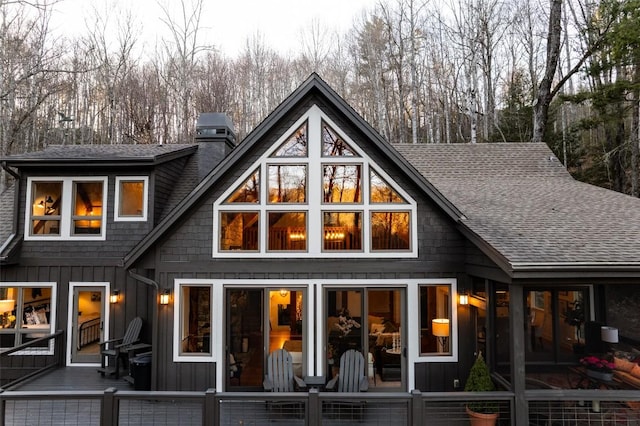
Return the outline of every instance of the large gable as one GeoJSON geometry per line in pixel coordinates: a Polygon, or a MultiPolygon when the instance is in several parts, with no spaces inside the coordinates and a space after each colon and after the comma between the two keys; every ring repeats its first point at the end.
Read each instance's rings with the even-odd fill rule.
{"type": "Polygon", "coordinates": [[[505,259],[511,269],[518,270],[553,267],[557,270],[564,267],[591,268],[640,268],[640,200],[635,198],[574,180],[546,145],[539,143],[500,144],[412,145],[393,145],[401,154],[450,201],[461,211],[465,218],[462,222],[466,227],[505,259]]]}

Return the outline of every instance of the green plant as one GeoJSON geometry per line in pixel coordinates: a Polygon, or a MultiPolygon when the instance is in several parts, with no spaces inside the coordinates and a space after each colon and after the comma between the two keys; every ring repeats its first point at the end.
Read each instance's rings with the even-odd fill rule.
{"type": "MultiPolygon", "coordinates": [[[[486,392],[495,391],[496,389],[491,377],[489,369],[485,362],[481,353],[479,353],[471,369],[464,388],[465,392],[486,392]]],[[[498,411],[497,403],[493,401],[473,401],[468,404],[468,408],[474,412],[483,413],[494,413],[498,411]]]]}

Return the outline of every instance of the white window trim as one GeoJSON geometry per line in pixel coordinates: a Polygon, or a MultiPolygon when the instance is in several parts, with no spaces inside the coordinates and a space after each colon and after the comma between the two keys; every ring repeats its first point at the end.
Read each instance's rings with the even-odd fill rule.
{"type": "Polygon", "coordinates": [[[458,308],[457,303],[458,298],[457,279],[444,279],[436,279],[418,280],[412,283],[413,289],[409,289],[408,302],[408,311],[414,313],[413,319],[417,317],[418,321],[410,321],[408,331],[416,340],[417,344],[410,349],[410,354],[412,354],[416,362],[427,362],[431,363],[444,362],[458,362],[458,323],[457,312],[458,308]],[[421,354],[419,345],[420,341],[420,295],[419,290],[421,286],[435,286],[438,285],[451,285],[450,306],[450,333],[449,340],[450,354],[421,354]]]}
{"type": "Polygon", "coordinates": [[[148,209],[148,194],[149,176],[117,176],[115,184],[114,213],[114,222],[140,222],[147,221],[148,209]],[[139,216],[124,216],[120,215],[120,200],[121,182],[126,181],[142,181],[144,186],[143,191],[143,203],[142,214],[139,216]]]}
{"type": "Polygon", "coordinates": [[[216,320],[222,309],[222,292],[219,295],[214,280],[200,279],[175,279],[174,282],[173,327],[173,362],[217,362],[220,358],[217,348],[222,337],[219,335],[225,331],[220,328],[211,327],[210,354],[204,354],[196,353],[180,354],[181,342],[181,320],[180,316],[181,310],[181,299],[182,295],[181,288],[184,286],[207,286],[211,288],[210,294],[211,320],[211,324],[223,324],[216,320]]]}
{"type": "MultiPolygon", "coordinates": [[[[212,357],[208,358],[216,363],[216,389],[225,389],[225,378],[223,358],[225,353],[225,338],[223,326],[225,322],[224,299],[224,289],[232,287],[251,287],[262,288],[287,286],[307,289],[307,302],[304,307],[308,312],[308,321],[306,321],[306,358],[307,374],[319,376],[326,374],[324,356],[321,352],[325,344],[326,334],[326,320],[323,307],[325,303],[324,294],[326,288],[336,287],[343,288],[379,287],[384,288],[406,288],[406,311],[405,316],[406,329],[402,339],[406,342],[407,354],[406,365],[407,389],[415,389],[415,364],[427,362],[458,362],[458,354],[457,280],[453,278],[430,279],[318,280],[290,279],[246,280],[237,279],[221,280],[180,279],[175,282],[213,284],[213,305],[212,324],[219,324],[216,328],[212,328],[212,357]],[[450,300],[451,306],[451,318],[450,355],[420,356],[419,347],[420,328],[419,321],[412,321],[419,316],[419,285],[451,285],[452,296],[450,300]],[[314,351],[313,347],[318,348],[319,357],[314,351]]],[[[174,315],[174,355],[176,335],[179,331],[174,315]]],[[[193,363],[198,360],[188,359],[193,363]]]]}
{"type": "MultiPolygon", "coordinates": [[[[66,344],[66,366],[71,367],[100,366],[100,363],[72,363],[72,358],[71,354],[72,350],[72,345],[71,332],[73,325],[72,317],[74,306],[74,297],[75,287],[103,287],[107,300],[100,303],[106,303],[102,320],[105,325],[110,324],[110,312],[108,298],[111,293],[109,282],[79,282],[69,281],[68,307],[69,311],[67,323],[68,336],[66,344]]],[[[103,327],[103,341],[109,341],[109,327],[103,327]]]]}
{"type": "Polygon", "coordinates": [[[301,117],[255,162],[213,203],[213,235],[212,254],[214,258],[280,258],[284,256],[288,258],[364,258],[418,258],[417,202],[401,187],[350,138],[343,133],[340,129],[317,105],[314,105],[301,117]],[[307,251],[267,251],[267,212],[275,210],[282,212],[307,210],[307,251]],[[267,164],[299,164],[308,162],[307,174],[307,202],[298,204],[290,203],[273,204],[267,203],[267,185],[268,181],[267,164]],[[223,251],[219,249],[219,237],[220,215],[221,211],[257,211],[259,215],[259,247],[257,251],[223,251]],[[323,215],[325,211],[363,212],[362,251],[324,251],[322,238],[323,222],[323,215]],[[322,166],[329,164],[355,164],[362,164],[362,191],[360,203],[326,204],[322,202],[322,166]],[[371,228],[370,218],[371,212],[410,212],[410,249],[401,251],[383,250],[371,250],[371,228]],[[325,122],[348,143],[357,156],[349,157],[322,157],[320,121],[325,122]],[[307,120],[309,147],[307,157],[270,157],[293,132],[299,128],[307,120]],[[408,203],[369,203],[370,195],[370,166],[408,203]],[[257,165],[260,165],[260,203],[237,203],[223,204],[226,199],[255,172],[257,165]]]}
{"type": "MultiPolygon", "coordinates": [[[[21,292],[23,288],[38,287],[51,287],[51,294],[49,312],[49,323],[50,327],[49,334],[53,334],[55,329],[56,319],[57,295],[57,287],[55,282],[0,282],[0,287],[10,287],[19,288],[21,292]]],[[[54,347],[55,339],[50,339],[48,348],[36,348],[13,353],[9,356],[26,355],[54,355],[54,347]]],[[[14,334],[21,329],[11,329],[14,334]]]]}
{"type": "Polygon", "coordinates": [[[107,203],[108,183],[108,178],[105,176],[85,176],[59,177],[47,176],[45,177],[28,177],[27,182],[25,213],[24,236],[24,241],[47,241],[51,240],[82,241],[106,240],[107,215],[108,207],[107,203]],[[62,182],[62,205],[60,209],[60,235],[31,235],[32,191],[33,181],[37,182],[54,181],[58,181],[62,182]],[[73,182],[103,182],[101,229],[100,234],[92,235],[72,235],[73,209],[72,205],[73,201],[73,182]]]}

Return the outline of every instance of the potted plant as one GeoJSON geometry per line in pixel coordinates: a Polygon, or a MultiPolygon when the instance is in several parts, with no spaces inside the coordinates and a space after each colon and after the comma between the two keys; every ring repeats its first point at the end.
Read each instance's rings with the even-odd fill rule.
{"type": "MultiPolygon", "coordinates": [[[[486,392],[495,391],[495,386],[491,378],[490,372],[481,353],[479,353],[471,369],[464,388],[465,392],[486,392]]],[[[472,426],[489,425],[494,425],[498,417],[498,407],[496,402],[492,401],[472,401],[467,404],[466,411],[470,418],[470,422],[472,426]]]]}

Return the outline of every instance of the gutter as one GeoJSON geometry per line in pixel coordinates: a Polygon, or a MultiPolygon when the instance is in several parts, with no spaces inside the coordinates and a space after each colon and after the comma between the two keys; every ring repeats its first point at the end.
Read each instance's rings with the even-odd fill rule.
{"type": "Polygon", "coordinates": [[[151,390],[157,390],[158,357],[157,345],[159,345],[158,338],[159,332],[158,328],[159,324],[158,297],[159,293],[159,287],[158,283],[146,277],[137,274],[135,269],[129,269],[128,272],[131,277],[135,280],[141,282],[154,288],[156,295],[156,300],[153,305],[152,316],[152,344],[151,348],[152,358],[152,365],[151,390]]]}
{"type": "Polygon", "coordinates": [[[12,214],[13,218],[12,228],[12,232],[4,243],[0,247],[0,263],[4,263],[8,258],[8,256],[2,254],[7,247],[13,242],[17,235],[18,222],[18,216],[19,206],[18,206],[20,191],[20,174],[14,171],[8,166],[6,161],[2,161],[2,169],[4,170],[15,179],[14,200],[13,206],[14,214],[12,214]]]}

